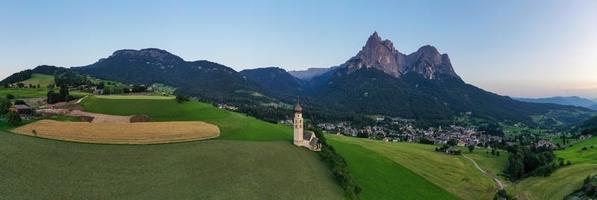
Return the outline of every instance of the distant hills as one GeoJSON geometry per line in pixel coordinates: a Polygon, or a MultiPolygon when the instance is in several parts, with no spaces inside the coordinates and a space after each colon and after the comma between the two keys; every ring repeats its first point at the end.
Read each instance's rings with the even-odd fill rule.
{"type": "MultiPolygon", "coordinates": [[[[532,115],[542,115],[555,111],[561,115],[565,113],[575,113],[570,116],[561,116],[571,122],[582,121],[588,118],[589,109],[572,106],[524,102],[482,90],[463,81],[454,70],[447,54],[441,54],[435,47],[427,45],[410,54],[404,54],[395,49],[391,41],[382,39],[375,33],[370,36],[361,50],[353,57],[338,66],[327,68],[313,68],[303,71],[288,72],[280,68],[272,67],[245,70],[238,72],[229,67],[205,60],[187,61],[164,50],[152,48],[137,50],[118,50],[109,56],[89,65],[69,68],[39,67],[34,69],[48,74],[52,74],[67,70],[100,78],[133,84],[144,84],[161,83],[178,88],[177,92],[204,100],[248,106],[266,113],[287,112],[279,109],[268,109],[264,111],[256,107],[267,107],[272,102],[293,103],[299,95],[307,108],[307,114],[324,120],[345,119],[354,116],[376,115],[378,114],[412,119],[416,119],[426,125],[451,123],[455,115],[466,114],[489,120],[523,122],[533,125],[532,115]]],[[[33,71],[26,70],[6,78],[2,83],[18,81],[33,71]]],[[[285,116],[279,113],[275,116],[285,116]]]]}
{"type": "Polygon", "coordinates": [[[288,73],[297,78],[308,81],[315,77],[319,76],[331,70],[333,70],[338,67],[331,67],[329,68],[309,68],[305,70],[298,70],[288,71],[288,73]]]}
{"type": "Polygon", "coordinates": [[[186,61],[179,57],[164,50],[152,48],[137,50],[120,50],[115,52],[110,56],[90,65],[70,68],[74,71],[99,78],[118,81],[125,83],[145,84],[160,83],[176,87],[180,93],[212,101],[224,101],[232,99],[243,99],[250,98],[248,92],[257,90],[251,84],[247,84],[247,81],[237,72],[231,68],[220,64],[204,60],[194,61],[186,61]]]}
{"type": "Polygon", "coordinates": [[[563,105],[569,105],[583,107],[595,110],[597,110],[597,101],[585,98],[583,98],[575,96],[569,96],[565,97],[559,96],[555,96],[557,97],[539,98],[515,98],[518,100],[527,102],[538,103],[547,103],[563,105]]]}

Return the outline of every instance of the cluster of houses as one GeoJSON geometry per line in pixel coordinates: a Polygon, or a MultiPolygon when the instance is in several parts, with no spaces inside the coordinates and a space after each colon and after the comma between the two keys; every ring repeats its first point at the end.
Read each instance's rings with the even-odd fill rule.
{"type": "Polygon", "coordinates": [[[378,121],[377,125],[358,128],[352,127],[349,122],[331,123],[321,123],[316,126],[326,131],[346,135],[358,137],[365,137],[373,139],[396,142],[402,141],[405,142],[411,142],[435,144],[446,144],[451,140],[456,140],[459,146],[465,146],[469,145],[484,146],[490,142],[502,142],[502,137],[485,134],[475,128],[452,125],[448,127],[441,127],[424,129],[414,127],[411,121],[404,120],[396,118],[390,118],[378,121]]]}
{"type": "Polygon", "coordinates": [[[232,105],[224,104],[217,104],[217,106],[218,108],[232,111],[237,111],[238,109],[238,107],[232,105]]]}

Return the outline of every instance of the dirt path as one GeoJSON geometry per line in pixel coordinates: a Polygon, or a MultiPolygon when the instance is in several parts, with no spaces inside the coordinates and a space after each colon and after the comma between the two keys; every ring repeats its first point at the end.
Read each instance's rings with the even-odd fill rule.
{"type": "Polygon", "coordinates": [[[131,119],[132,116],[125,116],[109,115],[96,113],[92,113],[79,110],[59,109],[39,109],[41,110],[37,110],[37,112],[45,114],[58,114],[77,117],[81,117],[81,116],[93,118],[92,123],[130,123],[131,119]]]}
{"type": "Polygon", "coordinates": [[[79,104],[90,95],[86,95],[86,96],[77,100],[75,104],[79,104]]]}
{"type": "Polygon", "coordinates": [[[462,156],[469,160],[470,160],[478,170],[487,176],[491,178],[495,181],[498,186],[500,190],[503,189],[504,189],[504,184],[496,177],[488,173],[479,166],[474,160],[469,157],[465,155],[462,156]]]}

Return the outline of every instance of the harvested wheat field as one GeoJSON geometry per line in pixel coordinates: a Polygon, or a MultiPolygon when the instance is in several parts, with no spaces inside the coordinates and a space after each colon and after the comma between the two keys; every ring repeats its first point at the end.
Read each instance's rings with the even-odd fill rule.
{"type": "Polygon", "coordinates": [[[88,143],[115,144],[157,144],[201,140],[215,138],[220,135],[220,131],[218,127],[212,124],[197,121],[179,122],[155,122],[133,123],[99,123],[77,122],[66,122],[50,120],[42,120],[15,129],[12,131],[22,134],[60,140],[88,143]]]}

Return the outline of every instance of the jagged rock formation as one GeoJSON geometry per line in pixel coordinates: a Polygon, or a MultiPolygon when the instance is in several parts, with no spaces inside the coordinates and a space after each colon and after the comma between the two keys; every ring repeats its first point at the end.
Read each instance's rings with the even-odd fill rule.
{"type": "Polygon", "coordinates": [[[421,74],[426,78],[433,79],[446,75],[452,77],[459,77],[453,69],[448,54],[440,54],[435,47],[428,45],[422,47],[417,51],[411,54],[406,55],[398,51],[390,40],[382,40],[380,36],[375,32],[370,36],[365,45],[358,54],[347,61],[344,66],[348,67],[350,71],[355,71],[362,68],[375,68],[380,70],[395,77],[399,77],[410,72],[421,74]]]}

